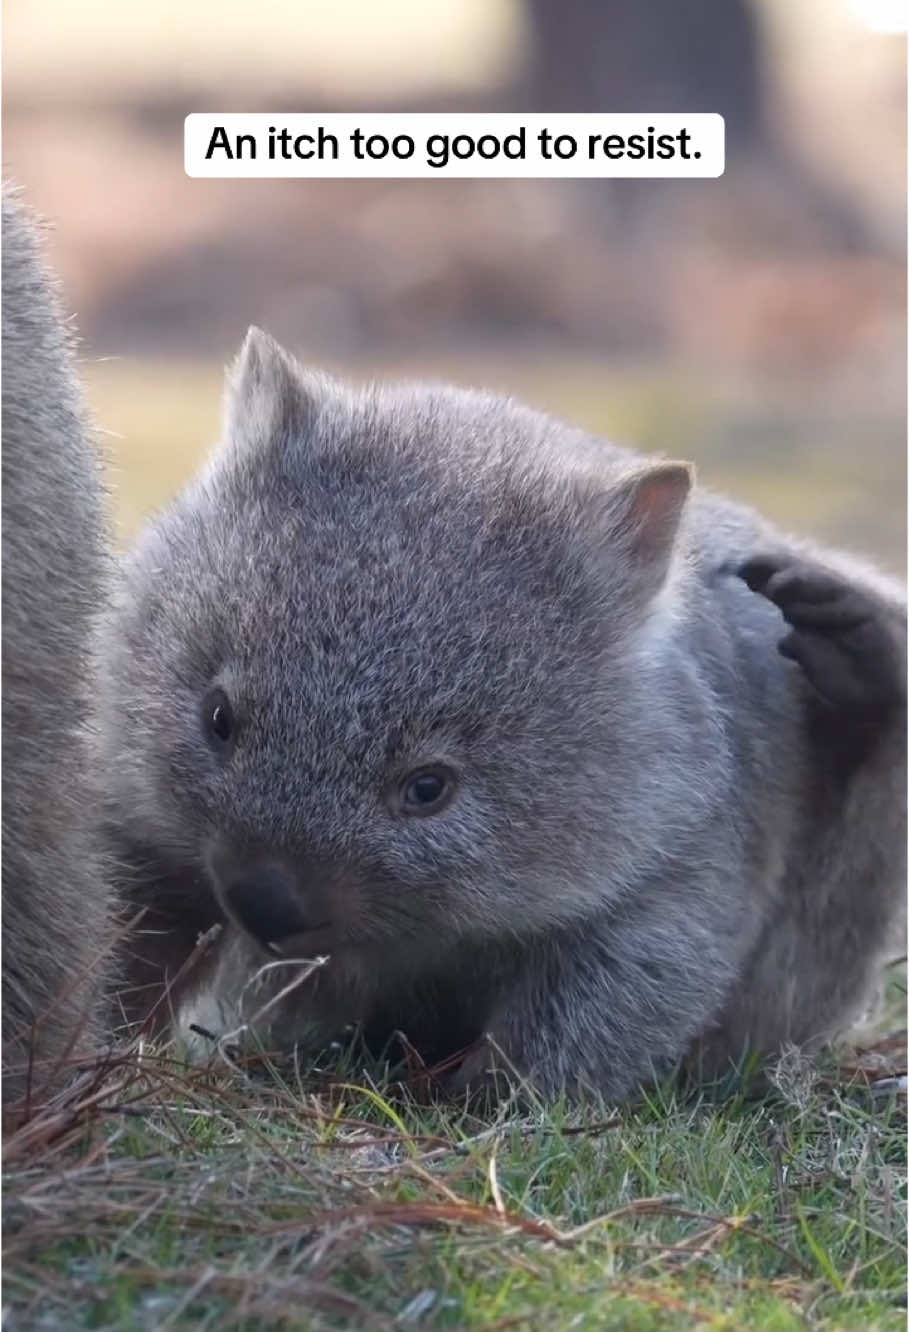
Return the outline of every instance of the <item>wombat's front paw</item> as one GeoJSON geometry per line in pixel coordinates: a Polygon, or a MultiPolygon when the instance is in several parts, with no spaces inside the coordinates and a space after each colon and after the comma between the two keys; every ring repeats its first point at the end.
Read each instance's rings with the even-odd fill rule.
{"type": "Polygon", "coordinates": [[[779,642],[780,653],[798,663],[811,685],[828,705],[861,721],[876,721],[886,716],[898,704],[905,703],[904,654],[900,652],[895,613],[870,593],[843,578],[813,564],[767,555],[750,559],[736,570],[751,590],[776,603],[791,629],[779,642]]]}

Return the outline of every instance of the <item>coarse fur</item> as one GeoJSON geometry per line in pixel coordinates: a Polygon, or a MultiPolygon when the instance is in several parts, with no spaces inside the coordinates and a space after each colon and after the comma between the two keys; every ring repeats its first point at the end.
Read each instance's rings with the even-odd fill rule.
{"type": "Polygon", "coordinates": [[[90,773],[89,727],[96,674],[93,640],[97,613],[109,586],[110,571],[98,462],[88,437],[87,417],[75,369],[72,337],[65,324],[56,285],[43,263],[38,228],[11,186],[4,186],[2,204],[2,348],[3,842],[3,1099],[8,1108],[28,1091],[31,1102],[61,1074],[69,1056],[90,1049],[99,1036],[105,965],[111,946],[112,892],[104,870],[98,791],[90,773]]]}
{"type": "MultiPolygon", "coordinates": [[[[490,1034],[507,1062],[547,1094],[588,1089],[620,1099],[693,1050],[720,1069],[748,1048],[771,1052],[787,1041],[810,1046],[837,1033],[866,1002],[887,951],[899,952],[905,864],[905,607],[901,587],[866,567],[779,534],[751,511],[695,487],[685,464],[653,463],[494,395],[421,385],[351,389],[302,369],[262,333],[251,331],[230,383],[223,444],[171,509],[147,529],[129,558],[106,642],[105,767],[118,775],[110,819],[130,901],[148,907],[148,932],[134,941],[135,1016],[185,964],[200,931],[219,919],[228,926],[212,962],[170,1005],[217,1034],[242,1019],[240,995],[269,953],[330,959],[260,1024],[266,1041],[317,1046],[354,1021],[378,1039],[401,1030],[429,1062],[490,1034]],[[454,795],[424,817],[401,805],[408,773],[450,773],[454,795]],[[814,596],[857,613],[819,622],[814,596]],[[849,634],[870,624],[874,668],[849,634]],[[793,627],[788,659],[778,651],[783,609],[793,627]],[[857,703],[843,683],[853,658],[857,703]]],[[[490,1052],[479,1047],[450,1082],[473,1085],[487,1074],[490,1052]]],[[[288,981],[289,969],[273,967],[252,1008],[288,981]]]]}

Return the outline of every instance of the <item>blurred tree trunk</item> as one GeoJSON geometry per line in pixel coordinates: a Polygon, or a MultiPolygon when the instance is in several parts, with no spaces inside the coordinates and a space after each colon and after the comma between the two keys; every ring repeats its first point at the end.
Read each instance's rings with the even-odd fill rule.
{"type": "MultiPolygon", "coordinates": [[[[542,112],[718,112],[725,117],[728,188],[753,192],[752,204],[744,195],[745,215],[770,203],[768,216],[789,217],[808,246],[854,252],[871,244],[866,221],[846,193],[822,181],[808,165],[794,157],[787,143],[769,131],[765,116],[766,54],[755,0],[525,0],[535,40],[523,86],[514,90],[524,109],[542,112]]],[[[614,190],[612,181],[599,182],[599,191],[619,217],[635,228],[655,220],[664,231],[673,224],[666,205],[685,194],[684,182],[630,179],[614,190]]]]}
{"type": "Polygon", "coordinates": [[[759,138],[762,130],[761,38],[748,0],[526,0],[535,36],[528,104],[534,111],[671,112],[718,112],[726,118],[727,144],[743,148],[759,138]]]}

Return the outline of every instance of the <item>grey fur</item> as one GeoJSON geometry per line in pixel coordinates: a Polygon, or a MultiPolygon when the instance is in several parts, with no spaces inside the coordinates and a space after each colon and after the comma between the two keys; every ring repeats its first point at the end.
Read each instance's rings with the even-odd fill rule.
{"type": "Polygon", "coordinates": [[[98,1035],[105,948],[109,954],[112,896],[103,868],[98,793],[89,774],[88,726],[95,669],[92,644],[95,618],[108,586],[107,552],[97,460],[87,438],[87,418],[75,371],[72,341],[64,323],[56,285],[44,266],[36,225],[10,187],[4,186],[2,206],[2,415],[3,771],[3,1104],[19,1100],[28,1082],[34,1100],[71,1054],[89,1049],[98,1035]]]}
{"type": "MultiPolygon", "coordinates": [[[[497,396],[419,385],[353,391],[301,369],[264,335],[251,330],[233,377],[222,447],[170,510],[147,530],[130,557],[107,645],[106,741],[120,860],[133,867],[127,886],[160,933],[136,944],[142,984],[175,974],[204,926],[232,914],[232,885],[287,895],[311,927],[284,950],[331,954],[329,962],[268,1016],[265,1038],[316,1045],[353,1020],[381,1034],[401,1027],[428,1059],[440,1057],[491,1031],[509,1062],[548,1094],[586,1088],[621,1098],[696,1047],[721,1066],[748,1044],[770,1051],[789,1041],[811,1045],[836,1033],[864,1003],[900,927],[905,865],[905,680],[866,744],[841,745],[850,717],[822,713],[807,671],[777,653],[781,615],[734,571],[763,550],[836,574],[885,620],[891,657],[906,661],[903,591],[864,566],[782,536],[750,511],[691,485],[687,467],[649,462],[497,396]],[[456,798],[431,818],[401,814],[398,783],[407,771],[441,762],[459,773],[456,798]],[[217,685],[236,709],[236,735],[217,754],[202,730],[202,700],[217,685]]],[[[243,987],[268,954],[231,924],[194,1008],[197,1021],[233,1024],[243,987]]],[[[481,1049],[463,1065],[454,1087],[483,1077],[489,1054],[481,1049]]],[[[259,988],[266,997],[288,978],[279,968],[259,988]]]]}

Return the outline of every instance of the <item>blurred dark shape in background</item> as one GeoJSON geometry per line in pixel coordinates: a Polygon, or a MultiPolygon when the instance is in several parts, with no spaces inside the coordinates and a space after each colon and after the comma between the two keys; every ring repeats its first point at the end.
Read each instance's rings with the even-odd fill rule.
{"type": "Polygon", "coordinates": [[[718,112],[726,118],[727,149],[734,154],[758,140],[763,130],[763,63],[766,55],[752,6],[744,0],[650,0],[644,5],[621,0],[526,0],[534,39],[526,105],[540,111],[675,112],[718,112]]]}
{"type": "MultiPolygon", "coordinates": [[[[747,0],[650,0],[644,5],[621,0],[526,0],[532,24],[533,46],[522,104],[535,110],[559,112],[610,110],[614,112],[717,112],[725,118],[727,160],[735,176],[737,165],[749,167],[751,189],[789,193],[789,207],[800,224],[812,228],[811,241],[846,250],[858,250],[870,242],[862,217],[843,192],[825,185],[805,163],[796,161],[768,122],[766,108],[772,85],[767,66],[770,55],[755,5],[747,0]]],[[[682,183],[635,181],[604,183],[624,205],[623,217],[632,222],[672,204],[672,198],[692,188],[682,183]]]]}

